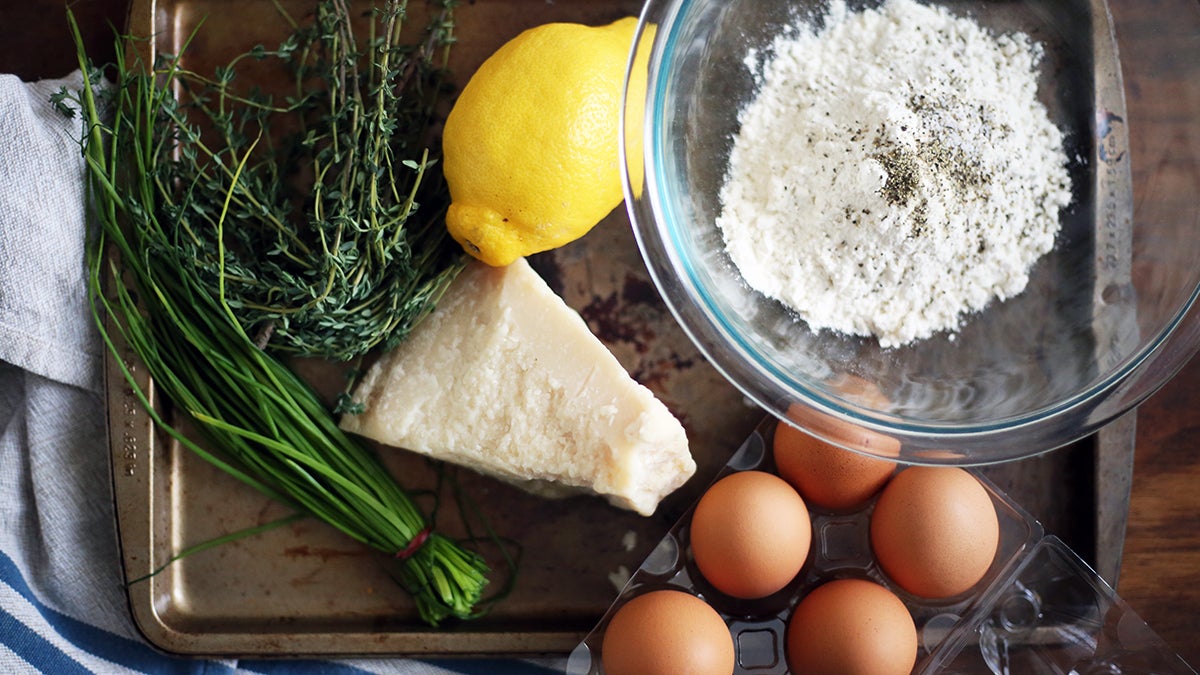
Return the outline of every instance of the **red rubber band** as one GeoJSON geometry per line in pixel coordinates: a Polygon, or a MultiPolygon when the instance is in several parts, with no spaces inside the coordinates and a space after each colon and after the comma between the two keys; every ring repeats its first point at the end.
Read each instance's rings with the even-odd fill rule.
{"type": "Polygon", "coordinates": [[[395,558],[401,560],[406,560],[416,553],[427,540],[431,533],[431,527],[427,526],[417,533],[403,549],[395,554],[395,558]]]}

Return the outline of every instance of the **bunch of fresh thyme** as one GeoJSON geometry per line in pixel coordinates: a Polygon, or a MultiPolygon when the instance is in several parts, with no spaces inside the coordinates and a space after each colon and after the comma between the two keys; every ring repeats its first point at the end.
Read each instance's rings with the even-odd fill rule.
{"type": "Polygon", "coordinates": [[[257,46],[208,76],[179,67],[179,60],[161,59],[156,68],[180,85],[180,97],[163,100],[154,133],[170,140],[154,169],[160,182],[181,187],[177,192],[164,191],[163,217],[183,224],[198,273],[211,285],[223,283],[226,298],[242,326],[270,351],[345,360],[400,342],[432,306],[464,261],[461,249],[449,236],[442,220],[449,197],[436,160],[429,153],[439,100],[443,100],[445,63],[453,37],[452,0],[433,2],[432,17],[416,45],[401,41],[409,10],[404,0],[391,0],[374,9],[365,38],[356,37],[347,0],[322,0],[310,25],[298,26],[281,10],[295,31],[273,51],[257,46]],[[256,87],[237,90],[239,65],[274,65],[291,80],[282,104],[256,87]],[[220,242],[213,236],[222,217],[228,225],[220,242]]]}
{"type": "MultiPolygon", "coordinates": [[[[395,147],[343,134],[368,118],[371,139],[390,138],[385,120],[354,104],[351,119],[314,145],[314,168],[322,194],[310,200],[315,216],[297,228],[285,210],[278,174],[253,155],[265,142],[261,127],[232,142],[229,150],[210,150],[173,100],[174,85],[182,74],[178,57],[166,58],[149,72],[144,63],[126,63],[125,51],[136,39],[119,40],[112,86],[99,95],[92,88],[102,78],[79,49],[86,84],[79,97],[86,129],[83,143],[89,186],[100,227],[90,255],[90,289],[97,325],[127,380],[161,430],[238,479],[333,526],[357,540],[399,560],[398,580],[414,597],[420,616],[434,626],[447,617],[469,618],[479,614],[489,569],[481,556],[440,535],[377,458],[340,429],[328,409],[308,385],[254,341],[246,318],[248,294],[234,298],[232,288],[265,283],[246,261],[266,241],[277,245],[264,254],[281,258],[274,270],[297,269],[302,290],[271,288],[264,298],[305,297],[308,280],[328,277],[330,288],[375,273],[372,293],[339,304],[345,308],[382,301],[384,311],[399,287],[431,295],[450,266],[430,275],[438,239],[432,231],[413,239],[402,221],[412,214],[412,191],[399,193],[400,177],[390,173],[395,147]],[[158,391],[201,429],[203,443],[180,432],[158,413],[121,358],[118,337],[140,358],[158,391]],[[237,234],[252,213],[262,226],[254,238],[237,234]],[[194,198],[198,191],[221,189],[226,192],[216,204],[194,198]],[[420,269],[401,275],[367,268],[379,265],[420,269]],[[183,166],[205,167],[188,181],[183,166]],[[310,270],[301,263],[310,253],[316,261],[310,270]],[[173,164],[173,154],[197,154],[173,164]],[[300,248],[310,235],[316,244],[300,248]],[[255,201],[268,195],[281,201],[255,201]]],[[[323,0],[315,36],[332,44],[349,40],[349,19],[344,3],[323,0]]],[[[389,0],[379,16],[387,27],[402,14],[403,2],[389,0]]],[[[384,59],[376,82],[392,81],[390,73],[405,70],[384,59]]],[[[350,61],[318,61],[317,71],[350,69],[350,61]]],[[[331,86],[328,96],[345,101],[357,95],[331,86]]],[[[293,316],[282,313],[274,319],[291,332],[293,316]]],[[[291,104],[289,110],[306,109],[318,96],[291,104]]],[[[313,294],[310,310],[325,306],[320,293],[313,294]]],[[[411,178],[420,178],[424,164],[414,165],[411,178]]],[[[82,44],[72,16],[67,12],[78,45],[82,44]]],[[[379,43],[392,45],[393,27],[379,43]]]]}

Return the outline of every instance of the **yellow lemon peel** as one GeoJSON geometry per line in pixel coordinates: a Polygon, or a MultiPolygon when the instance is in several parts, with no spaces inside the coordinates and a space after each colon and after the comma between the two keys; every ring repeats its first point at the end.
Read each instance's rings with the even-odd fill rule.
{"type": "MultiPolygon", "coordinates": [[[[503,266],[525,256],[561,246],[584,235],[623,201],[619,151],[620,125],[626,69],[637,26],[636,18],[628,17],[600,27],[569,23],[549,23],[523,31],[491,55],[470,79],[450,112],[443,134],[444,171],[452,199],[446,218],[449,233],[473,256],[490,265],[503,266]]],[[[629,119],[641,121],[646,80],[646,50],[640,49],[631,84],[629,119]]],[[[633,156],[641,158],[640,134],[630,133],[625,148],[633,156]]],[[[644,31],[642,40],[653,39],[653,26],[644,31]]]]}

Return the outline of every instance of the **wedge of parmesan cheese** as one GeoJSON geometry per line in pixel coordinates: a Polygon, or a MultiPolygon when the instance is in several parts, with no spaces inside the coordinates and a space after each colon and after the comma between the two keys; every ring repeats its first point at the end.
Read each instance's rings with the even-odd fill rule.
{"type": "Polygon", "coordinates": [[[615,505],[649,516],[664,496],[681,486],[696,470],[683,426],[651,391],[635,381],[574,311],[522,259],[502,269],[473,262],[450,286],[436,308],[403,343],[374,363],[352,393],[352,399],[366,407],[363,413],[343,415],[342,428],[386,444],[465,466],[548,497],[590,490],[615,505]]]}

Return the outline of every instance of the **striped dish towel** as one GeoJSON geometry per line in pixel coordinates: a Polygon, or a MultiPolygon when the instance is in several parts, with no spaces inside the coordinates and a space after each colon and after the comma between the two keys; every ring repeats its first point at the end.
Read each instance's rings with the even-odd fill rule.
{"type": "Polygon", "coordinates": [[[64,79],[25,83],[12,76],[0,75],[0,588],[0,673],[418,673],[545,673],[563,670],[558,660],[423,660],[395,659],[311,660],[243,660],[176,657],[158,652],[141,638],[130,616],[124,591],[114,516],[101,392],[101,347],[87,305],[85,278],[85,212],[78,121],[65,118],[51,105],[50,96],[64,86],[79,90],[83,79],[77,72],[64,79]]]}

